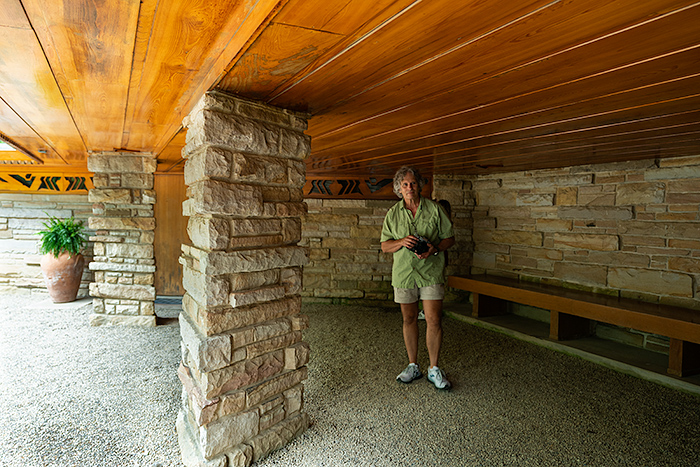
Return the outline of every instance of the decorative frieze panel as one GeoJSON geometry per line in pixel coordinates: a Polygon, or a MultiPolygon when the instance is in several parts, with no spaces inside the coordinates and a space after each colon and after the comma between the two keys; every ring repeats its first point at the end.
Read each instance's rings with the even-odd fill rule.
{"type": "Polygon", "coordinates": [[[84,173],[85,174],[49,173],[44,172],[36,173],[13,173],[0,173],[0,191],[24,192],[29,193],[65,193],[78,194],[85,193],[94,188],[92,174],[84,173]]]}

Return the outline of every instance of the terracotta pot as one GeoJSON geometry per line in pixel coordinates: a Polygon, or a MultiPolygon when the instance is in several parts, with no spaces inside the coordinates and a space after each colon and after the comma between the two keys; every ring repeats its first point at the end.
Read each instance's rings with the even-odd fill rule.
{"type": "Polygon", "coordinates": [[[71,257],[67,251],[56,257],[49,253],[43,256],[41,260],[40,264],[51,299],[56,303],[70,302],[75,300],[79,289],[84,268],[85,261],[83,255],[79,254],[71,257]]]}

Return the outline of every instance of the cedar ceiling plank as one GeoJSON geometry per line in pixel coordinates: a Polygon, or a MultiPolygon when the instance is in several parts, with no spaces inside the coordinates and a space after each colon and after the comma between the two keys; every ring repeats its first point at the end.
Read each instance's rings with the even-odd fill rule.
{"type": "MultiPolygon", "coordinates": [[[[395,146],[394,151],[368,152],[358,154],[354,156],[346,155],[333,159],[333,164],[341,170],[345,164],[338,161],[342,159],[354,163],[407,157],[410,152],[421,152],[428,157],[433,157],[431,153],[439,147],[449,150],[456,145],[507,134],[515,135],[526,130],[538,130],[543,134],[550,132],[585,128],[636,120],[649,119],[655,115],[661,116],[676,113],[691,112],[700,108],[700,94],[688,94],[686,89],[681,88],[672,90],[682,95],[670,100],[643,104],[627,108],[615,108],[615,103],[610,103],[610,98],[601,98],[596,106],[587,106],[583,108],[570,107],[565,113],[558,109],[539,115],[535,118],[522,121],[512,119],[506,122],[493,122],[478,131],[464,131],[450,138],[432,140],[421,145],[406,143],[395,146]],[[609,106],[612,110],[605,110],[603,106],[609,106]]],[[[313,155],[307,160],[310,167],[327,166],[328,162],[316,160],[313,155]]],[[[671,90],[660,90],[657,92],[668,96],[671,90]]],[[[698,90],[700,78],[695,78],[694,84],[698,90]]],[[[643,100],[645,95],[638,97],[643,100]]]]}
{"type": "Polygon", "coordinates": [[[280,23],[297,26],[320,31],[334,32],[338,34],[347,34],[347,32],[335,31],[324,28],[343,8],[352,3],[358,3],[351,0],[338,0],[334,1],[320,0],[291,0],[278,14],[273,21],[276,23],[280,23]]]}
{"type": "Polygon", "coordinates": [[[281,23],[344,35],[351,35],[370,19],[376,16],[382,16],[385,10],[394,4],[396,0],[378,0],[374,1],[358,0],[329,1],[325,0],[293,0],[273,19],[277,23],[281,23]]]}
{"type": "Polygon", "coordinates": [[[185,128],[181,128],[181,130],[170,140],[168,144],[157,156],[157,160],[166,164],[171,164],[175,162],[184,161],[181,152],[186,142],[186,134],[187,132],[185,128]]]}
{"type": "MultiPolygon", "coordinates": [[[[133,97],[138,95],[142,82],[145,71],[146,61],[158,0],[142,0],[139,15],[136,32],[129,86],[129,92],[126,104],[126,109],[122,134],[120,148],[125,148],[129,147],[130,134],[134,121],[134,117],[138,100],[133,97]]],[[[141,149],[144,145],[137,145],[141,149]]]]}
{"type": "Polygon", "coordinates": [[[371,42],[376,34],[394,23],[401,21],[405,14],[422,1],[420,0],[401,0],[392,2],[382,2],[378,5],[386,5],[386,8],[369,9],[364,11],[372,12],[367,16],[366,21],[361,24],[359,28],[354,30],[327,52],[325,56],[299,73],[298,77],[283,85],[273,93],[268,103],[289,109],[307,112],[310,102],[315,97],[312,93],[309,100],[306,95],[298,95],[298,99],[293,100],[280,104],[275,104],[275,98],[319,72],[332,81],[336,78],[332,76],[337,72],[329,64],[343,63],[347,58],[348,51],[353,50],[360,44],[371,42]]]}
{"type": "Polygon", "coordinates": [[[126,2],[118,0],[108,0],[98,8],[89,0],[57,0],[49,2],[42,0],[24,0],[24,6],[45,51],[67,101],[68,106],[82,136],[90,150],[111,150],[120,147],[125,109],[139,8],[139,2],[126,2]]]}
{"type": "Polygon", "coordinates": [[[432,159],[436,167],[448,167],[465,163],[472,159],[485,160],[496,160],[500,162],[509,159],[525,155],[552,158],[567,153],[594,153],[598,155],[609,153],[621,153],[631,151],[645,151],[649,149],[657,149],[661,147],[676,148],[683,148],[694,147],[700,149],[700,132],[692,131],[685,134],[670,136],[661,136],[641,138],[618,139],[604,143],[581,140],[574,140],[558,143],[534,146],[528,145],[509,145],[504,148],[484,150],[480,148],[468,151],[460,157],[446,158],[435,155],[432,159]]]}
{"type": "MultiPolygon", "coordinates": [[[[380,138],[385,142],[387,135],[383,132],[395,130],[397,125],[383,125],[383,120],[404,117],[412,135],[417,132],[430,133],[430,127],[443,128],[452,126],[446,119],[453,118],[460,120],[468,118],[471,110],[484,106],[492,106],[505,101],[518,99],[529,94],[543,96],[549,95],[566,97],[574,88],[579,93],[596,93],[598,87],[602,86],[609,90],[626,86],[633,87],[669,76],[680,76],[700,71],[699,52],[697,48],[656,58],[639,57],[637,61],[629,61],[605,68],[596,65],[595,54],[588,55],[586,50],[580,49],[572,53],[570,57],[561,57],[565,62],[554,59],[536,67],[523,68],[504,75],[495,76],[469,86],[455,89],[453,93],[438,95],[410,108],[357,122],[342,129],[321,134],[324,117],[311,119],[309,133],[313,138],[316,150],[341,146],[345,143],[367,138],[380,138]],[[572,69],[572,73],[563,74],[565,69],[572,69]]],[[[392,136],[402,138],[400,133],[392,136]]]]}
{"type": "Polygon", "coordinates": [[[138,93],[129,96],[134,102],[135,113],[130,127],[126,129],[129,148],[147,150],[157,153],[164,148],[180,128],[182,120],[201,97],[224,73],[231,62],[242,50],[261,25],[265,23],[281,2],[276,0],[260,0],[253,4],[242,2],[233,3],[210,1],[195,5],[183,0],[157,9],[150,44],[138,93]]]}
{"type": "Polygon", "coordinates": [[[42,138],[5,103],[4,100],[0,99],[0,129],[2,129],[2,133],[9,137],[15,143],[25,150],[29,152],[46,164],[64,164],[64,162],[52,148],[42,140],[42,138]]]}
{"type": "Polygon", "coordinates": [[[579,150],[557,155],[557,157],[544,157],[539,154],[522,154],[509,159],[483,160],[470,161],[465,163],[446,166],[439,166],[435,168],[435,173],[455,173],[466,174],[506,172],[548,168],[553,168],[621,162],[628,162],[634,160],[693,156],[697,154],[699,144],[682,147],[669,147],[665,146],[652,148],[623,150],[599,153],[595,152],[583,152],[579,150]]]}
{"type": "Polygon", "coordinates": [[[399,73],[405,72],[428,58],[434,58],[460,44],[486,33],[496,25],[504,24],[522,17],[531,11],[547,4],[549,0],[529,0],[525,5],[520,2],[501,3],[496,7],[488,2],[471,2],[463,8],[445,8],[441,2],[421,2],[401,16],[401,20],[390,24],[374,33],[370,40],[363,42],[347,52],[343,59],[329,64],[324,72],[306,77],[293,88],[275,98],[272,103],[283,107],[299,99],[300,95],[314,95],[311,109],[312,114],[320,113],[353,95],[367,90],[399,73]],[[332,76],[332,83],[327,79],[332,76]]]}
{"type": "MultiPolygon", "coordinates": [[[[489,151],[495,153],[504,148],[510,151],[540,150],[544,148],[550,148],[580,146],[596,146],[604,148],[620,144],[631,144],[635,142],[644,142],[655,141],[659,143],[676,140],[683,140],[690,135],[697,137],[700,131],[700,123],[693,123],[660,127],[650,127],[650,120],[637,122],[633,125],[619,125],[577,130],[573,132],[559,132],[534,138],[523,135],[519,138],[494,142],[489,138],[484,138],[485,142],[476,142],[470,146],[452,147],[447,151],[432,151],[430,156],[444,164],[464,159],[468,154],[485,153],[489,151]]],[[[664,119],[652,121],[658,124],[662,123],[664,119]]]]}
{"type": "MultiPolygon", "coordinates": [[[[448,132],[464,127],[466,122],[476,126],[491,119],[496,120],[543,109],[565,106],[597,99],[601,96],[628,95],[635,89],[650,88],[664,80],[682,79],[700,73],[700,49],[693,49],[680,54],[646,62],[634,67],[603,75],[594,75],[589,79],[582,79],[558,86],[556,90],[544,90],[511,98],[497,102],[499,90],[507,86],[505,82],[498,86],[485,83],[471,92],[476,102],[493,102],[487,105],[478,105],[455,112],[438,119],[434,119],[421,115],[423,122],[407,125],[403,128],[394,122],[392,127],[388,132],[380,133],[368,124],[366,128],[355,128],[355,141],[342,142],[341,134],[337,135],[339,140],[333,147],[324,147],[322,142],[314,140],[314,157],[331,156],[335,153],[351,154],[359,151],[380,150],[398,142],[429,137],[434,134],[448,132]]],[[[454,110],[449,107],[449,103],[444,102],[448,112],[454,110]]]]}
{"type": "Polygon", "coordinates": [[[0,12],[3,12],[0,16],[0,27],[23,28],[30,28],[26,15],[19,0],[0,0],[0,12]]]}
{"type": "MultiPolygon", "coordinates": [[[[0,69],[0,98],[35,132],[41,135],[44,142],[57,152],[63,160],[83,160],[85,155],[85,147],[63,98],[41,47],[38,42],[33,30],[24,28],[16,28],[0,27],[0,34],[0,61],[3,65],[0,69]]],[[[11,138],[15,135],[8,134],[11,138]]]]}
{"type": "MultiPolygon", "coordinates": [[[[428,112],[432,109],[443,109],[442,102],[453,101],[452,110],[472,97],[471,86],[475,83],[497,78],[499,82],[493,89],[498,92],[504,86],[509,89],[521,82],[520,76],[528,77],[526,82],[531,88],[539,82],[539,88],[549,86],[591,73],[601,72],[631,61],[628,55],[641,59],[648,58],[698,43],[698,35],[674,26],[679,20],[683,25],[696,24],[692,17],[698,17],[698,7],[681,14],[652,22],[642,28],[635,28],[615,36],[608,37],[583,48],[577,48],[526,68],[517,69],[523,65],[521,50],[527,46],[541,48],[537,41],[527,39],[515,41],[514,37],[492,37],[490,41],[481,41],[473,44],[474,51],[464,51],[469,59],[469,70],[449,73],[438,71],[433,75],[405,76],[365,94],[327,117],[322,116],[312,119],[309,130],[317,145],[326,135],[337,142],[339,138],[334,134],[334,129],[343,128],[353,124],[353,115],[336,116],[347,107],[370,109],[364,114],[382,117],[400,110],[403,115],[428,112]],[[397,94],[408,89],[415,89],[408,100],[397,94]],[[504,55],[510,58],[506,67],[504,59],[499,59],[493,54],[504,55]],[[439,81],[433,78],[440,75],[439,81]],[[520,75],[512,76],[517,71],[520,75]]],[[[370,126],[381,129],[381,123],[376,121],[370,126]]],[[[471,100],[472,104],[480,104],[489,102],[471,100]]]]}
{"type": "Polygon", "coordinates": [[[313,164],[322,159],[337,160],[341,157],[359,161],[379,158],[396,157],[413,150],[443,148],[447,149],[461,145],[470,145],[482,138],[496,139],[524,131],[528,131],[525,137],[533,137],[539,134],[546,134],[554,130],[576,129],[650,117],[660,115],[697,110],[698,102],[697,93],[692,93],[700,84],[700,76],[680,81],[673,81],[648,88],[639,89],[614,95],[601,96],[582,103],[540,108],[534,111],[526,104],[521,108],[513,105],[511,114],[503,112],[494,114],[494,109],[476,111],[468,125],[453,129],[449,134],[434,134],[401,141],[390,146],[354,152],[340,152],[332,157],[318,157],[312,152],[308,163],[313,164]]]}
{"type": "Polygon", "coordinates": [[[216,87],[234,94],[244,94],[249,98],[263,100],[273,91],[315,61],[334,45],[343,37],[328,32],[275,23],[271,23],[255,42],[249,50],[245,52],[225,78],[216,87]]]}

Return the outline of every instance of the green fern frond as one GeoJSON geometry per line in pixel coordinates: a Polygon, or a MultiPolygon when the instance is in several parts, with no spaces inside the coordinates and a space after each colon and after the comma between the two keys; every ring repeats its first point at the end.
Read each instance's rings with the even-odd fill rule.
{"type": "Polygon", "coordinates": [[[84,233],[85,228],[82,221],[76,222],[73,217],[65,220],[61,220],[53,216],[49,216],[50,218],[48,222],[43,223],[45,230],[38,232],[41,236],[41,242],[40,251],[44,254],[50,253],[57,257],[66,250],[72,255],[78,255],[87,240],[84,233]]]}

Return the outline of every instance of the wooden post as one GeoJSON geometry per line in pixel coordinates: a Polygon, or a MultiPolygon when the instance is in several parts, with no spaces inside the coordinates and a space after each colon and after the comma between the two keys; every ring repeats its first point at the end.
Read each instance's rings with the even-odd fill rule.
{"type": "Polygon", "coordinates": [[[477,293],[473,293],[472,297],[473,301],[473,305],[472,316],[476,318],[481,318],[485,317],[503,315],[507,313],[507,301],[477,293]]]}
{"type": "Polygon", "coordinates": [[[589,319],[554,311],[550,311],[550,339],[555,340],[566,340],[575,339],[591,335],[591,322],[589,319]]]}
{"type": "Polygon", "coordinates": [[[670,338],[669,366],[667,372],[674,376],[683,377],[695,374],[700,373],[700,344],[685,341],[678,339],[670,338]]]}

